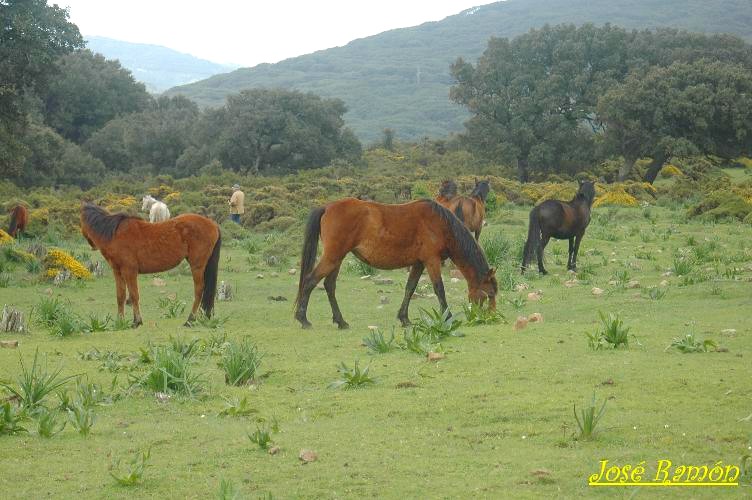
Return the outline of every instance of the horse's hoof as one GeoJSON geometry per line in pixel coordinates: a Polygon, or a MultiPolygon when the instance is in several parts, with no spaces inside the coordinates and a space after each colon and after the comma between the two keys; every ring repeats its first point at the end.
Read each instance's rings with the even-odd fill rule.
{"type": "Polygon", "coordinates": [[[189,320],[182,325],[185,327],[189,328],[193,327],[193,322],[189,320]]]}
{"type": "Polygon", "coordinates": [[[141,321],[137,322],[134,321],[131,326],[134,330],[135,329],[142,325],[142,323],[141,321]]]}
{"type": "Polygon", "coordinates": [[[402,327],[408,327],[412,325],[411,321],[408,319],[400,319],[400,320],[402,327]]]}
{"type": "Polygon", "coordinates": [[[339,323],[338,324],[338,329],[343,330],[349,329],[349,325],[347,322],[343,321],[339,323]]]}
{"type": "Polygon", "coordinates": [[[303,329],[310,329],[312,328],[312,324],[308,321],[307,320],[305,321],[301,321],[302,330],[303,329]]]}

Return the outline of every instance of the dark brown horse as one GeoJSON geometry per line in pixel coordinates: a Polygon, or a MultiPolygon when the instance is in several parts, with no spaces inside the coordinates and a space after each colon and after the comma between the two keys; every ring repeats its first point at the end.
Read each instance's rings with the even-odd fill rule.
{"type": "Polygon", "coordinates": [[[479,238],[485,218],[485,202],[490,190],[490,186],[488,180],[477,181],[474,189],[469,196],[457,196],[457,186],[452,180],[443,182],[436,200],[439,204],[451,211],[467,226],[470,231],[474,232],[476,240],[479,238]]]}
{"type": "Polygon", "coordinates": [[[495,270],[490,268],[478,243],[456,217],[447,210],[431,200],[424,200],[396,205],[389,205],[347,198],[313,210],[308,219],[302,254],[299,286],[295,317],[305,329],[311,326],[306,315],[310,294],[318,282],[323,278],[333,315],[333,321],[341,328],[349,327],[339,309],[335,295],[336,280],[342,261],[349,252],[370,265],[380,269],[411,267],[402,304],[397,317],[403,325],[409,325],[408,306],[423,270],[427,269],[442,311],[448,309],[441,274],[441,262],[448,256],[467,279],[470,301],[482,304],[487,298],[491,308],[495,308],[497,289],[495,270]],[[323,253],[317,265],[316,258],[319,237],[323,244],[323,253]]]}
{"type": "Polygon", "coordinates": [[[590,220],[590,214],[595,195],[595,190],[593,182],[587,181],[581,182],[575,196],[571,201],[547,200],[534,208],[530,211],[528,236],[524,249],[521,269],[523,274],[535,255],[537,255],[539,273],[547,274],[543,264],[543,258],[544,250],[551,237],[569,240],[569,248],[567,269],[576,271],[576,261],[580,243],[590,220]]]}
{"type": "Polygon", "coordinates": [[[8,233],[11,236],[15,238],[20,234],[24,232],[28,223],[28,211],[26,207],[20,204],[18,204],[10,210],[10,221],[8,233]]]}
{"type": "Polygon", "coordinates": [[[190,326],[196,315],[200,303],[205,315],[210,316],[214,306],[221,241],[219,226],[208,218],[194,214],[184,214],[164,222],[150,223],[140,218],[123,214],[111,214],[96,205],[86,203],[81,206],[81,230],[91,247],[99,250],[112,268],[116,283],[118,315],[123,318],[127,287],[134,314],[133,328],[142,324],[139,306],[138,275],[161,272],[174,268],[184,259],[190,264],[194,283],[194,301],[186,326],[190,326]]]}

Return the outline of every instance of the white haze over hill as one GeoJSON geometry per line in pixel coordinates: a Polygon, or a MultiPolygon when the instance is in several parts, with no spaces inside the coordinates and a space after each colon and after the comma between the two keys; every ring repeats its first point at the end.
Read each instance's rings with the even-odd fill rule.
{"type": "Polygon", "coordinates": [[[193,0],[58,0],[59,5],[70,8],[70,18],[85,36],[100,36],[129,42],[159,45],[218,63],[251,66],[261,63],[273,63],[288,58],[346,44],[352,40],[369,36],[393,29],[439,20],[467,9],[492,2],[481,0],[382,0],[378,2],[343,0],[326,0],[315,2],[304,0],[277,0],[273,2],[224,0],[209,2],[193,0]]]}

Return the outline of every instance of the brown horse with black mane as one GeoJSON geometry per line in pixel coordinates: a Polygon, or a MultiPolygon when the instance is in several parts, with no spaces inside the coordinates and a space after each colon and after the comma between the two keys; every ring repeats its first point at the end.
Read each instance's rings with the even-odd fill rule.
{"type": "Polygon", "coordinates": [[[403,325],[409,325],[408,306],[423,270],[427,270],[443,312],[448,307],[441,275],[441,261],[450,257],[467,280],[470,301],[482,304],[486,299],[494,310],[497,287],[494,269],[490,268],[480,247],[465,226],[445,208],[430,200],[424,200],[396,205],[390,205],[348,198],[312,210],[307,224],[302,254],[299,286],[296,302],[295,318],[307,329],[311,326],[306,313],[311,292],[323,277],[333,316],[333,320],[341,329],[349,327],[339,309],[335,295],[336,280],[343,260],[349,252],[370,265],[380,269],[411,267],[398,317],[403,325]],[[317,265],[316,260],[319,237],[323,245],[323,253],[317,265]]]}
{"type": "Polygon", "coordinates": [[[191,268],[194,284],[194,301],[186,326],[190,325],[195,318],[200,304],[205,314],[210,317],[214,306],[221,241],[219,226],[208,218],[194,214],[184,214],[163,222],[150,223],[138,217],[121,214],[111,214],[96,205],[84,203],[81,208],[81,230],[91,247],[99,250],[112,268],[116,283],[118,315],[123,318],[126,293],[126,287],[132,304],[134,317],[133,328],[143,324],[139,307],[138,274],[163,272],[176,267],[183,259],[187,260],[191,268]]]}
{"type": "Polygon", "coordinates": [[[10,221],[8,233],[12,237],[16,238],[20,233],[24,232],[28,223],[28,211],[26,207],[20,204],[18,204],[10,210],[10,221]]]}
{"type": "Polygon", "coordinates": [[[436,202],[453,212],[475,235],[476,240],[479,238],[483,225],[485,217],[485,202],[490,190],[490,186],[488,180],[476,181],[475,187],[469,196],[457,196],[457,187],[454,181],[447,180],[442,183],[436,202]]]}

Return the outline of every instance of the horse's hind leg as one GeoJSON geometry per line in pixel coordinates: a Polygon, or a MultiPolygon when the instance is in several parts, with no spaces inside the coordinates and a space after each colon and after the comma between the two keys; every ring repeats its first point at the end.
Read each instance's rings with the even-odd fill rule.
{"type": "Polygon", "coordinates": [[[113,267],[113,274],[115,279],[116,287],[116,296],[118,311],[118,318],[124,318],[124,312],[126,296],[126,284],[125,280],[122,275],[120,267],[113,267]]]}
{"type": "Polygon", "coordinates": [[[424,270],[424,265],[420,261],[411,267],[406,286],[404,298],[398,313],[398,318],[403,326],[410,326],[410,321],[408,315],[408,309],[411,298],[414,293],[420,278],[424,270]]]}
{"type": "Polygon", "coordinates": [[[324,281],[324,286],[328,296],[333,316],[333,322],[337,324],[339,329],[346,329],[350,327],[344,319],[338,306],[335,293],[336,289],[336,282],[340,268],[338,267],[333,271],[327,275],[324,281]]]}
{"type": "Polygon", "coordinates": [[[304,280],[298,303],[296,310],[295,317],[301,324],[303,328],[309,328],[313,325],[307,320],[307,308],[311,293],[320,280],[339,268],[341,264],[342,258],[335,261],[331,260],[324,254],[319,262],[312,271],[304,280]]]}
{"type": "Polygon", "coordinates": [[[138,283],[137,284],[138,275],[137,271],[128,271],[125,273],[125,280],[128,290],[128,294],[130,298],[133,311],[133,320],[132,327],[135,328],[143,324],[142,318],[140,313],[138,283]]]}
{"type": "Polygon", "coordinates": [[[204,287],[204,272],[205,266],[195,267],[193,265],[191,269],[194,283],[194,301],[188,318],[184,325],[190,327],[195,320],[198,309],[199,308],[204,287]]]}
{"type": "Polygon", "coordinates": [[[550,236],[543,234],[538,246],[537,251],[537,257],[539,272],[544,275],[548,273],[547,272],[544,267],[543,260],[544,251],[550,239],[550,236]]]}

